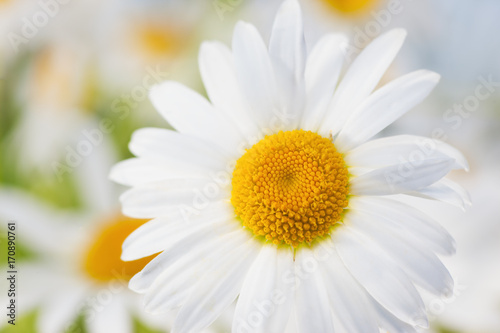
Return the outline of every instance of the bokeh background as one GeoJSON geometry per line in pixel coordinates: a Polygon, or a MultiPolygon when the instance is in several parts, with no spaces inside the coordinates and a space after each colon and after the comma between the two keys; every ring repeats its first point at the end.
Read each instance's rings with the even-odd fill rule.
{"type": "MultiPolygon", "coordinates": [[[[149,86],[164,80],[177,80],[205,94],[197,66],[198,49],[202,40],[219,40],[229,44],[235,22],[245,20],[254,23],[267,39],[279,0],[0,0],[0,245],[1,289],[0,332],[35,332],[48,333],[71,332],[168,332],[173,314],[151,315],[142,310],[140,297],[127,290],[126,281],[145,265],[146,261],[125,264],[119,261],[120,244],[129,233],[144,222],[121,217],[118,197],[122,189],[108,180],[109,168],[118,161],[130,157],[127,144],[134,129],[148,126],[169,127],[157,114],[146,96],[149,86]],[[7,323],[8,222],[16,224],[17,314],[15,327],[7,323]]],[[[399,56],[386,76],[385,81],[419,68],[430,69],[443,75],[440,84],[427,100],[387,129],[384,134],[406,133],[438,137],[463,151],[472,167],[468,173],[458,172],[452,176],[469,190],[473,204],[465,213],[454,199],[448,207],[417,199],[422,209],[430,211],[456,238],[458,249],[456,257],[444,259],[457,280],[452,298],[430,298],[426,300],[432,323],[431,332],[450,333],[500,333],[500,0],[302,0],[307,42],[309,48],[323,33],[340,31],[352,38],[354,48],[346,53],[348,60],[374,37],[394,27],[405,27],[408,31],[408,38],[399,56]]],[[[230,310],[207,331],[229,332],[230,310]]]]}

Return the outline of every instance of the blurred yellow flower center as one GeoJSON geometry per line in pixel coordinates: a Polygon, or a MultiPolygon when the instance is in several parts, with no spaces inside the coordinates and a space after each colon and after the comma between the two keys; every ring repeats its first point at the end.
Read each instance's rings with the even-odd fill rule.
{"type": "Polygon", "coordinates": [[[134,261],[125,262],[120,259],[122,248],[122,244],[126,237],[132,232],[148,220],[133,219],[122,216],[120,216],[113,221],[107,224],[98,232],[85,257],[84,268],[88,275],[94,279],[103,282],[114,280],[128,280],[137,273],[144,268],[145,265],[155,257],[155,255],[134,261]]]}
{"type": "Polygon", "coordinates": [[[64,110],[73,106],[76,95],[76,83],[74,79],[76,72],[73,66],[77,64],[74,57],[68,50],[53,48],[46,48],[39,54],[34,63],[34,77],[31,81],[32,86],[33,98],[38,105],[45,106],[55,111],[64,110]]]}
{"type": "Polygon", "coordinates": [[[267,136],[248,150],[237,162],[233,173],[231,202],[243,225],[251,230],[256,236],[261,236],[277,245],[286,244],[295,247],[302,243],[311,243],[315,238],[323,236],[329,233],[333,225],[341,220],[343,211],[348,204],[348,171],[341,155],[330,140],[310,131],[294,130],[267,136]]]}
{"type": "Polygon", "coordinates": [[[139,39],[142,49],[150,56],[155,57],[169,55],[173,54],[179,50],[182,43],[182,34],[178,31],[172,28],[159,26],[145,26],[140,29],[139,34],[139,39]]]}
{"type": "Polygon", "coordinates": [[[379,0],[324,0],[322,1],[339,11],[349,14],[357,13],[368,10],[374,7],[379,0]]]}

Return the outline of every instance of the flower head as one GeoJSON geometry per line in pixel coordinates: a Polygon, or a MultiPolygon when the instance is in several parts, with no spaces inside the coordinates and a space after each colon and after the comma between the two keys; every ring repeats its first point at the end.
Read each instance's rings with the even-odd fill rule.
{"type": "Polygon", "coordinates": [[[440,79],[436,73],[422,70],[408,74],[374,90],[403,43],[405,32],[397,29],[381,35],[362,51],[339,81],[347,39],[338,33],[325,36],[307,54],[303,32],[300,7],[295,0],[288,0],[283,3],[275,21],[268,49],[254,26],[241,22],[236,25],[231,50],[218,42],[205,42],[200,49],[200,70],[210,102],[199,94],[175,82],[166,82],[152,88],[151,99],[156,108],[177,131],[149,128],[136,131],[129,147],[137,157],[120,163],[112,170],[112,179],[133,187],[121,197],[124,213],[133,217],[154,219],[134,231],[123,244],[122,260],[134,260],[163,251],[130,281],[130,288],[145,295],[146,309],[156,312],[181,307],[173,331],[180,332],[197,331],[207,326],[237,299],[232,332],[283,332],[287,326],[296,324],[299,332],[331,332],[337,329],[352,332],[379,332],[379,327],[392,332],[413,332],[416,325],[427,326],[424,306],[415,284],[437,294],[449,294],[453,288],[452,278],[436,254],[453,254],[455,245],[449,234],[428,216],[397,199],[409,195],[450,202],[463,206],[468,200],[463,188],[443,177],[453,169],[467,168],[467,162],[457,150],[441,141],[406,135],[369,140],[427,96],[440,79]]]}
{"type": "MultiPolygon", "coordinates": [[[[132,333],[137,320],[144,325],[160,328],[169,328],[171,323],[169,318],[161,317],[161,321],[145,312],[139,305],[139,296],[127,289],[127,284],[131,277],[140,271],[152,258],[145,258],[135,261],[124,262],[120,260],[122,241],[134,230],[146,221],[126,217],[117,211],[116,188],[107,179],[107,171],[113,162],[113,151],[105,139],[102,143],[76,173],[76,181],[78,193],[85,204],[78,209],[58,209],[30,193],[15,188],[4,187],[0,188],[0,220],[17,222],[18,236],[18,240],[33,256],[16,261],[16,269],[22,279],[22,292],[17,295],[19,301],[18,318],[22,318],[36,309],[36,319],[33,323],[37,332],[44,333],[76,332],[82,329],[76,319],[81,319],[88,333],[115,331],[122,333],[132,333]]],[[[6,321],[0,324],[0,330],[7,325],[6,321]]]]}

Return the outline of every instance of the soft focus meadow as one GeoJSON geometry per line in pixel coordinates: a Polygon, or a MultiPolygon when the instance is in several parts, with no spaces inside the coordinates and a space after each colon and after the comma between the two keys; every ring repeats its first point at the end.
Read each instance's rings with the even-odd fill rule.
{"type": "MultiPolygon", "coordinates": [[[[127,145],[134,130],[143,127],[170,127],[156,112],[148,99],[148,88],[167,79],[179,81],[205,95],[196,63],[200,44],[203,40],[217,40],[230,44],[232,29],[238,20],[253,22],[267,39],[274,15],[281,1],[274,0],[85,0],[0,0],[0,245],[1,289],[0,332],[90,332],[168,332],[175,313],[153,314],[144,312],[141,297],[127,289],[127,281],[146,264],[149,258],[128,264],[119,261],[121,243],[130,232],[145,222],[121,216],[118,198],[123,189],[108,179],[110,166],[132,156],[127,145]],[[15,326],[9,324],[8,269],[8,223],[15,223],[15,267],[17,271],[15,326]]],[[[456,178],[470,193],[472,206],[464,212],[452,204],[444,208],[424,199],[416,199],[414,203],[431,212],[455,237],[458,251],[454,257],[443,259],[455,278],[454,296],[447,298],[430,298],[425,301],[432,321],[430,332],[500,333],[500,102],[500,2],[495,0],[302,0],[307,43],[311,46],[321,34],[337,31],[347,34],[353,43],[345,48],[346,61],[350,62],[370,40],[394,27],[407,28],[408,38],[383,82],[417,69],[424,68],[441,74],[442,80],[427,100],[385,130],[385,134],[413,134],[438,138],[460,149],[470,162],[470,172],[456,173],[456,178]]],[[[206,332],[230,332],[230,310],[206,332]]]]}

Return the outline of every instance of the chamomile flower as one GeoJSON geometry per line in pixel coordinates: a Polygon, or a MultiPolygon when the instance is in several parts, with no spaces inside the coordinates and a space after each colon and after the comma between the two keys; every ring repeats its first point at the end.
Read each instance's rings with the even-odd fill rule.
{"type": "Polygon", "coordinates": [[[87,74],[90,67],[90,60],[81,49],[70,43],[56,42],[47,45],[39,50],[29,67],[25,83],[26,89],[22,93],[21,98],[24,109],[17,125],[14,129],[10,141],[9,149],[16,152],[24,163],[20,163],[20,169],[25,172],[40,171],[45,174],[52,172],[54,161],[58,161],[66,153],[65,149],[70,141],[75,139],[75,133],[80,132],[89,123],[90,113],[85,105],[85,100],[89,97],[86,92],[89,79],[87,74]]]}
{"type": "MultiPolygon", "coordinates": [[[[116,193],[111,183],[106,181],[106,172],[100,172],[109,169],[108,163],[104,163],[112,154],[103,143],[79,169],[79,176],[83,177],[92,191],[81,190],[88,195],[84,199],[90,209],[84,211],[60,210],[23,191],[4,187],[0,189],[0,221],[16,221],[18,240],[35,254],[34,258],[16,263],[19,278],[18,309],[19,317],[37,308],[36,331],[42,333],[76,332],[75,322],[80,314],[89,333],[116,332],[134,332],[133,319],[138,318],[147,325],[166,328],[171,322],[163,316],[161,321],[146,313],[137,305],[139,301],[138,296],[126,288],[130,278],[144,267],[152,257],[126,263],[120,260],[121,242],[135,229],[146,221],[128,218],[120,213],[116,203],[111,204],[116,193]]],[[[6,304],[6,295],[2,295],[2,304],[6,304]]]]}
{"type": "Polygon", "coordinates": [[[295,0],[284,1],[276,17],[268,49],[254,26],[241,22],[236,25],[231,50],[218,42],[206,42],[201,47],[199,61],[201,74],[210,102],[199,94],[175,82],[165,82],[153,88],[150,97],[157,109],[177,131],[154,128],[141,129],[134,133],[129,148],[138,157],[119,163],[111,172],[112,179],[133,187],[122,195],[123,212],[131,217],[153,219],[133,232],[123,243],[122,260],[135,260],[163,251],[129,282],[130,289],[145,294],[146,310],[160,312],[180,307],[172,332],[195,332],[207,326],[237,299],[232,332],[280,332],[294,328],[301,332],[379,332],[379,327],[391,332],[414,332],[416,326],[427,326],[426,313],[417,286],[439,295],[453,292],[453,280],[437,254],[449,255],[455,251],[452,237],[430,217],[397,199],[409,195],[445,201],[467,201],[463,188],[444,177],[453,169],[467,169],[467,162],[459,152],[443,142],[407,135],[369,140],[427,96],[440,79],[436,73],[421,70],[408,74],[374,90],[401,47],[406,33],[402,30],[393,30],[378,37],[361,52],[338,82],[344,58],[341,46],[348,41],[340,34],[325,35],[307,55],[303,33],[300,7],[295,0]]]}
{"type": "Polygon", "coordinates": [[[196,83],[199,79],[193,69],[193,64],[196,60],[194,49],[198,43],[196,38],[204,17],[211,8],[206,9],[209,4],[205,1],[195,1],[191,3],[177,0],[161,1],[133,1],[113,1],[108,3],[100,18],[100,25],[106,28],[98,38],[100,54],[99,61],[99,68],[102,78],[107,86],[114,86],[120,89],[132,87],[143,81],[144,76],[150,71],[159,69],[168,72],[169,76],[177,76],[185,78],[191,76],[196,78],[187,80],[196,83]],[[109,40],[115,41],[110,45],[109,40]],[[127,57],[122,56],[127,53],[127,57]]]}

